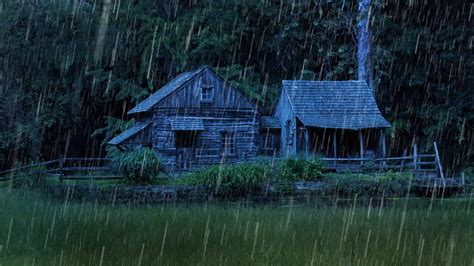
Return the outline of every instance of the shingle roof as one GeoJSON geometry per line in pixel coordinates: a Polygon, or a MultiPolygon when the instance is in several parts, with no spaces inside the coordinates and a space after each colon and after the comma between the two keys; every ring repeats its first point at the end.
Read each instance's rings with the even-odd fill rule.
{"type": "Polygon", "coordinates": [[[152,123],[150,122],[137,122],[135,125],[118,135],[108,142],[108,144],[113,145],[118,145],[139,132],[144,129],[152,123]]]}
{"type": "Polygon", "coordinates": [[[295,114],[301,122],[307,126],[311,126],[325,128],[356,129],[391,127],[390,123],[382,116],[378,108],[371,89],[362,81],[317,81],[295,80],[282,80],[283,90],[288,96],[291,105],[295,114]]]}
{"type": "Polygon", "coordinates": [[[138,113],[145,112],[149,111],[152,107],[158,103],[163,99],[179,88],[201,71],[209,66],[202,66],[196,70],[182,73],[162,87],[143,101],[130,110],[127,114],[133,114],[138,113]]]}
{"type": "Polygon", "coordinates": [[[204,130],[204,128],[203,119],[198,117],[174,117],[170,119],[171,125],[171,129],[174,131],[179,131],[184,130],[188,131],[195,130],[204,130]]]}
{"type": "Polygon", "coordinates": [[[262,128],[266,128],[275,129],[281,128],[280,123],[277,117],[269,116],[262,116],[261,118],[261,122],[262,128]]]}

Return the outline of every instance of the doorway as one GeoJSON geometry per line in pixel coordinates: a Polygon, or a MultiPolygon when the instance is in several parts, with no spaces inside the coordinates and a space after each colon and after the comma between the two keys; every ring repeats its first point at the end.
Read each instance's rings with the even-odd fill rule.
{"type": "Polygon", "coordinates": [[[175,131],[176,157],[176,166],[178,170],[187,170],[192,168],[192,165],[195,158],[195,150],[197,141],[197,137],[198,131],[175,131]]]}

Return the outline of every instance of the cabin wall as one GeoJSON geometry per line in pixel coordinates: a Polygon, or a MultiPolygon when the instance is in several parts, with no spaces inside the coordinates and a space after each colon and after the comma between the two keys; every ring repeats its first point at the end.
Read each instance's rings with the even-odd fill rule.
{"type": "Polygon", "coordinates": [[[245,95],[234,88],[229,84],[225,82],[218,76],[209,70],[205,70],[187,83],[181,88],[177,90],[157,104],[156,108],[162,108],[166,109],[171,108],[202,109],[238,110],[250,109],[254,109],[256,108],[245,95]],[[212,102],[201,102],[201,88],[203,84],[213,86],[213,98],[212,102]]]}
{"type": "Polygon", "coordinates": [[[280,154],[285,157],[292,156],[296,156],[296,119],[285,90],[284,91],[284,87],[281,92],[279,100],[276,108],[275,115],[279,119],[281,128],[280,149],[280,154]],[[289,128],[288,127],[288,121],[290,121],[289,128]]]}
{"type": "Polygon", "coordinates": [[[178,151],[176,147],[175,131],[172,131],[171,126],[170,119],[174,117],[183,115],[202,118],[205,130],[197,132],[194,157],[192,161],[193,168],[197,168],[208,165],[217,164],[224,162],[228,163],[241,162],[257,156],[259,144],[258,136],[259,125],[258,120],[253,112],[231,112],[227,113],[220,110],[213,111],[208,109],[202,110],[195,109],[191,110],[183,109],[166,109],[156,108],[154,112],[153,129],[153,148],[159,154],[163,164],[167,170],[172,171],[176,170],[178,151]],[[235,145],[236,151],[234,156],[223,156],[221,147],[222,143],[221,137],[224,132],[233,132],[235,135],[235,145]]]}

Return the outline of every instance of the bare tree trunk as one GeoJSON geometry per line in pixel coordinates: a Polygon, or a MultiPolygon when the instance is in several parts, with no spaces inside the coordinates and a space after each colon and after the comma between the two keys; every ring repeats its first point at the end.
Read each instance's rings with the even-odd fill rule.
{"type": "Polygon", "coordinates": [[[103,53],[103,51],[105,44],[106,35],[108,27],[110,13],[112,5],[112,1],[110,0],[104,0],[101,13],[98,32],[97,33],[95,48],[93,56],[94,58],[94,63],[96,64],[100,63],[103,53]]]}
{"type": "Polygon", "coordinates": [[[359,0],[359,15],[357,27],[358,27],[358,79],[361,80],[366,81],[370,88],[374,88],[372,72],[371,55],[371,36],[369,28],[371,11],[371,0],[359,0]]]}

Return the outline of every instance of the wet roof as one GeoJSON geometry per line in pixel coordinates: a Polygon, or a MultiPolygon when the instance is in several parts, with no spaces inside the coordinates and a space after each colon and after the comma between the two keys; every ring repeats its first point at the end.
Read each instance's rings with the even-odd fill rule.
{"type": "Polygon", "coordinates": [[[189,131],[204,130],[204,126],[203,119],[199,117],[172,117],[170,121],[171,125],[171,129],[174,131],[189,131]]]}
{"type": "Polygon", "coordinates": [[[374,98],[373,92],[364,81],[320,81],[298,80],[282,80],[283,92],[287,94],[291,106],[296,116],[304,125],[325,128],[353,129],[356,130],[366,128],[382,128],[391,126],[389,122],[382,116],[374,98]]]}
{"type": "Polygon", "coordinates": [[[137,122],[135,125],[118,135],[108,142],[108,144],[113,145],[118,145],[125,141],[126,140],[144,129],[152,123],[150,122],[137,122]]]}
{"type": "Polygon", "coordinates": [[[138,104],[126,114],[133,114],[145,112],[149,111],[149,110],[163,99],[172,93],[194,77],[200,72],[209,66],[204,66],[192,71],[182,73],[162,87],[143,101],[138,104]]]}

